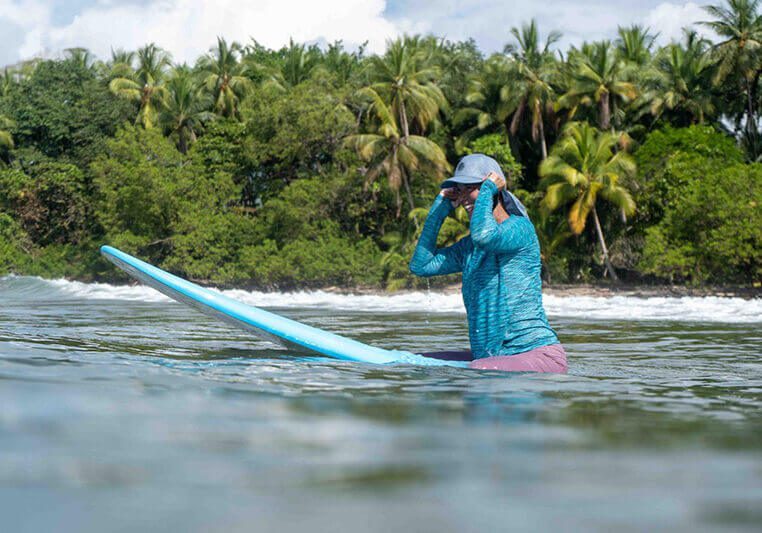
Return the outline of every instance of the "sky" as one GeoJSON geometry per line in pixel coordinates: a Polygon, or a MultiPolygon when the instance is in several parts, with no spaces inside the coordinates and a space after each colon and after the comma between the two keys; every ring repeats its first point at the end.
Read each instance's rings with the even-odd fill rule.
{"type": "Polygon", "coordinates": [[[383,52],[387,40],[406,33],[430,33],[453,40],[473,38],[484,53],[501,51],[506,43],[511,42],[510,28],[536,18],[543,38],[553,28],[562,32],[561,50],[583,41],[615,37],[618,25],[644,24],[660,34],[660,44],[680,37],[682,27],[707,18],[699,3],[650,0],[540,0],[175,0],[0,0],[0,67],[35,57],[59,57],[65,48],[88,47],[98,58],[109,59],[111,48],[131,50],[152,42],[170,51],[175,61],[191,63],[215,44],[217,35],[246,44],[253,38],[265,46],[276,48],[288,43],[290,37],[299,42],[332,42],[340,39],[350,48],[367,41],[370,52],[383,52]]]}

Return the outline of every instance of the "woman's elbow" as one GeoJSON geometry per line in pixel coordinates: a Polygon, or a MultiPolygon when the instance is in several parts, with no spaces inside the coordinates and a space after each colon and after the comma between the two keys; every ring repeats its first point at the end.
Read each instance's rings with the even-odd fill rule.
{"type": "Polygon", "coordinates": [[[485,249],[489,249],[493,243],[493,237],[492,232],[484,231],[471,232],[471,239],[474,247],[485,249]]]}
{"type": "Polygon", "coordinates": [[[409,270],[412,274],[417,276],[422,277],[427,275],[425,265],[421,265],[419,262],[411,261],[409,264],[409,270]]]}

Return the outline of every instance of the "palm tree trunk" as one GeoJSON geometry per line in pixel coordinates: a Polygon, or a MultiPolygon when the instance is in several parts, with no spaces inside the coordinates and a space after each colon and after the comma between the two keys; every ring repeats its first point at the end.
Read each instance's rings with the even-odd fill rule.
{"type": "Polygon", "coordinates": [[[541,144],[542,160],[547,159],[548,155],[544,129],[544,121],[541,115],[539,122],[539,132],[541,144]]]}
{"type": "Polygon", "coordinates": [[[409,181],[407,177],[407,174],[403,168],[401,175],[402,181],[406,192],[407,200],[408,198],[409,207],[411,211],[415,208],[413,198],[410,187],[409,181]]]}
{"type": "Polygon", "coordinates": [[[601,97],[599,105],[599,111],[600,127],[602,131],[608,130],[610,125],[610,117],[611,113],[610,106],[610,96],[608,92],[604,92],[601,97]]]}
{"type": "Polygon", "coordinates": [[[595,205],[593,205],[592,210],[597,236],[602,250],[606,268],[613,280],[618,282],[619,279],[610,261],[608,251],[600,223],[595,205]]]}
{"type": "Polygon", "coordinates": [[[406,142],[409,136],[409,126],[406,113],[404,102],[400,98],[400,119],[402,124],[403,132],[403,142],[407,143],[406,142]]]}

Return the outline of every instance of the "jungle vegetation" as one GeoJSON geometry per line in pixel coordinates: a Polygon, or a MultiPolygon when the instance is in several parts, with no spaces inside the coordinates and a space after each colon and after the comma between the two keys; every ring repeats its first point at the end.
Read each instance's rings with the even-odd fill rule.
{"type": "MultiPolygon", "coordinates": [[[[505,50],[486,57],[472,41],[453,42],[433,36],[404,36],[390,42],[382,55],[347,49],[338,41],[325,48],[292,42],[279,50],[219,38],[193,65],[174,63],[170,53],[151,43],[135,51],[114,50],[110,58],[96,59],[87,49],[69,49],[61,59],[29,61],[4,68],[0,80],[0,272],[95,280],[122,279],[98,254],[98,246],[108,243],[190,279],[217,284],[277,289],[335,286],[397,289],[421,286],[406,267],[437,186],[463,154],[480,152],[495,156],[510,175],[510,188],[526,203],[540,239],[545,281],[568,283],[623,279],[629,282],[758,285],[762,282],[762,136],[759,123],[762,64],[762,19],[758,0],[730,0],[706,8],[706,25],[719,37],[712,42],[687,29],[681,41],[657,47],[654,32],[642,26],[620,27],[617,38],[558,50],[559,31],[542,32],[534,20],[507,30],[505,50]]],[[[453,243],[468,233],[468,220],[461,208],[446,221],[440,243],[453,243]]]]}

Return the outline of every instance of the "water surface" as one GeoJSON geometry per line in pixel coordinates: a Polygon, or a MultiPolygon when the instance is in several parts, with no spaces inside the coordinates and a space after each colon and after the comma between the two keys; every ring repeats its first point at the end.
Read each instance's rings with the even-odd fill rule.
{"type": "MultiPolygon", "coordinates": [[[[551,298],[546,301],[552,323],[569,351],[569,375],[507,374],[441,367],[375,366],[313,358],[298,358],[147,290],[10,277],[0,279],[0,507],[4,531],[253,531],[402,531],[569,530],[755,530],[762,521],[762,317],[759,300],[715,299],[551,298]]],[[[416,295],[388,298],[324,295],[263,295],[238,291],[237,296],[304,322],[383,347],[419,351],[467,348],[465,317],[456,296],[416,295]]]]}

